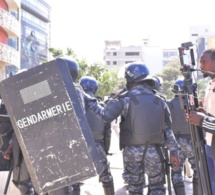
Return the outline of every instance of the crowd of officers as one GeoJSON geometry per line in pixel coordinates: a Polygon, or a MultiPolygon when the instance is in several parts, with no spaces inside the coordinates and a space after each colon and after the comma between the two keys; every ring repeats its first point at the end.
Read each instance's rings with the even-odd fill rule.
{"type": "MultiPolygon", "coordinates": [[[[174,95],[172,99],[167,100],[158,93],[161,85],[161,79],[157,77],[150,75],[149,70],[145,64],[141,62],[134,62],[128,65],[125,70],[126,87],[123,91],[114,97],[109,99],[106,104],[96,98],[96,94],[99,85],[95,78],[88,76],[84,76],[77,83],[76,81],[79,71],[79,65],[75,60],[67,56],[59,56],[58,59],[64,61],[67,65],[73,79],[79,100],[87,119],[99,153],[103,160],[104,170],[99,176],[99,180],[103,186],[105,195],[114,195],[114,181],[112,176],[107,158],[108,151],[110,146],[111,128],[111,122],[120,116],[120,148],[123,154],[123,160],[124,168],[122,176],[127,185],[128,195],[142,195],[145,188],[148,188],[148,195],[162,195],[166,194],[166,174],[167,164],[171,166],[171,177],[174,190],[176,195],[181,195],[186,194],[185,189],[183,173],[185,159],[187,158],[193,170],[193,195],[199,195],[199,189],[198,191],[199,182],[195,160],[188,123],[189,117],[186,119],[184,110],[181,108],[179,98],[179,91],[183,93],[184,83],[183,79],[177,79],[172,89],[174,95]],[[168,149],[170,156],[170,164],[164,162],[168,159],[165,158],[164,149],[168,149]],[[146,182],[146,174],[148,178],[148,182],[146,182]]],[[[14,162],[13,169],[13,182],[20,191],[21,195],[33,195],[37,194],[33,186],[18,143],[15,134],[12,139],[11,144],[5,152],[4,157],[8,159],[13,155],[14,162]],[[18,171],[17,166],[22,170],[18,171]]],[[[51,195],[80,195],[80,182],[47,194],[51,195]]]]}

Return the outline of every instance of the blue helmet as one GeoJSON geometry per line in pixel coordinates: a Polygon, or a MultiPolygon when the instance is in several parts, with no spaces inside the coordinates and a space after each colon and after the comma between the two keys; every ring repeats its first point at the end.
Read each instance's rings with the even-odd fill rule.
{"type": "Polygon", "coordinates": [[[153,87],[156,91],[160,91],[163,81],[164,80],[160,77],[154,76],[152,76],[152,80],[154,81],[154,86],[153,87]]]}
{"type": "Polygon", "coordinates": [[[185,85],[184,80],[181,79],[177,79],[172,88],[172,92],[175,93],[177,93],[184,90],[185,85]]]}
{"type": "Polygon", "coordinates": [[[128,84],[129,83],[134,82],[138,82],[143,80],[148,79],[150,72],[149,74],[149,70],[143,62],[133,62],[131,63],[126,67],[125,72],[125,78],[128,84]]]}
{"type": "Polygon", "coordinates": [[[98,83],[95,78],[88,76],[83,76],[80,80],[80,84],[85,92],[87,93],[88,92],[92,92],[94,94],[97,92],[98,88],[98,83]]]}
{"type": "Polygon", "coordinates": [[[73,58],[70,56],[63,55],[56,57],[57,62],[59,60],[65,62],[67,65],[71,76],[74,82],[76,80],[79,73],[79,66],[77,61],[73,58]]]}

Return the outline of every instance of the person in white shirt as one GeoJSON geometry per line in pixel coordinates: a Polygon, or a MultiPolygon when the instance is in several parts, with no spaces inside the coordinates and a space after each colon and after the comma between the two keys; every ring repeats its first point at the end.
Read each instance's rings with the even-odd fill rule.
{"type": "Polygon", "coordinates": [[[215,134],[215,49],[207,49],[209,50],[205,50],[201,56],[200,61],[200,67],[203,73],[203,77],[210,77],[211,81],[209,83],[207,88],[203,106],[204,106],[204,110],[202,107],[196,110],[200,112],[192,111],[188,116],[187,114],[187,119],[189,120],[191,124],[197,125],[203,127],[201,128],[205,131],[206,147],[205,145],[206,151],[207,161],[209,170],[211,183],[213,194],[214,195],[215,193],[215,138],[213,134],[215,134]]]}

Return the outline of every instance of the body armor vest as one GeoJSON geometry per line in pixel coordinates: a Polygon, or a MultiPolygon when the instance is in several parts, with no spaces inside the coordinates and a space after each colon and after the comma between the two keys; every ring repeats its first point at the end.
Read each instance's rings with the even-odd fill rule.
{"type": "Polygon", "coordinates": [[[190,134],[189,127],[189,123],[186,121],[184,109],[183,111],[180,105],[180,102],[178,97],[174,97],[172,100],[168,100],[167,103],[169,107],[171,113],[172,119],[172,129],[174,133],[174,134],[178,134],[189,135],[190,134]]]}
{"type": "Polygon", "coordinates": [[[162,99],[157,96],[153,94],[140,94],[136,95],[130,95],[130,103],[127,116],[121,120],[120,129],[120,145],[122,149],[124,146],[135,145],[143,145],[148,143],[151,144],[160,144],[163,140],[163,134],[162,130],[164,129],[165,114],[162,99]]]}
{"type": "Polygon", "coordinates": [[[91,130],[93,136],[96,142],[97,141],[103,141],[104,137],[104,126],[105,128],[104,122],[91,111],[89,110],[87,110],[86,115],[87,120],[91,130]]]}

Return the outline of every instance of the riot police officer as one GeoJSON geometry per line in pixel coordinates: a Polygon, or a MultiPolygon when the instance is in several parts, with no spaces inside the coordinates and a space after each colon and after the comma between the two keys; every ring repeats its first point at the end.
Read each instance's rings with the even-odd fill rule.
{"type": "MultiPolygon", "coordinates": [[[[62,61],[66,63],[69,70],[71,76],[73,80],[73,83],[75,87],[78,98],[79,98],[80,104],[84,113],[85,113],[85,107],[84,98],[81,86],[80,86],[76,83],[75,82],[78,76],[79,72],[79,65],[77,61],[73,58],[71,56],[61,55],[57,57],[56,56],[56,61],[62,61]]],[[[49,192],[48,195],[79,195],[80,193],[80,186],[79,184],[75,184],[75,185],[62,188],[55,191],[49,192]]]]}
{"type": "MultiPolygon", "coordinates": [[[[67,56],[59,56],[55,59],[58,61],[62,61],[66,63],[73,81],[80,103],[84,113],[86,113],[90,107],[91,109],[97,105],[97,101],[96,98],[90,96],[84,92],[82,87],[79,84],[75,83],[76,80],[79,73],[79,65],[77,61],[71,57],[67,56]]],[[[49,193],[49,195],[80,195],[80,184],[78,183],[61,189],[60,189],[53,192],[49,193]]],[[[107,184],[108,185],[103,188],[106,190],[107,190],[107,195],[111,195],[115,193],[108,193],[108,189],[110,192],[114,191],[113,187],[113,183],[111,183],[111,178],[112,178],[111,173],[107,174],[108,168],[105,171],[105,176],[103,175],[99,176],[104,178],[102,179],[105,181],[110,181],[106,183],[104,182],[103,185],[107,184]]],[[[101,153],[102,150],[101,147],[99,147],[101,153]]]]}
{"type": "MultiPolygon", "coordinates": [[[[21,193],[21,195],[36,195],[36,193],[33,188],[29,174],[21,151],[17,140],[15,136],[13,136],[12,147],[13,145],[13,160],[14,158],[13,180],[15,184],[19,189],[21,193]]],[[[76,60],[68,56],[58,56],[55,60],[59,62],[62,61],[67,64],[69,70],[74,82],[75,82],[79,72],[79,66],[76,60]]],[[[83,90],[81,87],[74,83],[79,100],[83,110],[85,113],[85,101],[88,101],[88,105],[92,107],[97,103],[95,102],[97,102],[95,98],[90,98],[88,95],[84,94],[83,90]]],[[[50,195],[67,195],[71,194],[68,187],[67,187],[51,192],[47,193],[50,195]]],[[[7,158],[11,152],[10,147],[5,153],[5,157],[7,158]]]]}
{"type": "MultiPolygon", "coordinates": [[[[91,116],[94,114],[88,109],[86,109],[86,115],[89,125],[91,129],[95,140],[100,142],[102,141],[104,145],[104,148],[107,155],[109,150],[110,149],[111,135],[112,131],[111,130],[111,124],[102,122],[97,116],[91,116]],[[97,134],[99,132],[102,134],[99,136],[94,134],[97,134]],[[99,123],[94,123],[93,122],[91,122],[95,120],[99,123]],[[101,133],[101,128],[103,130],[101,133]],[[97,126],[99,125],[100,127],[97,126]],[[98,130],[99,128],[100,130],[98,130]],[[97,133],[96,131],[97,129],[97,133]],[[101,138],[102,136],[102,140],[101,138]],[[98,121],[99,119],[99,122],[98,121]]],[[[97,99],[99,103],[102,107],[105,107],[106,104],[103,102],[102,101],[101,97],[95,95],[98,89],[98,81],[94,78],[89,76],[85,76],[80,79],[80,84],[83,89],[88,95],[97,99]]]]}
{"type": "MultiPolygon", "coordinates": [[[[106,155],[105,140],[106,131],[110,131],[110,126],[109,124],[105,124],[102,119],[97,116],[91,111],[87,108],[86,109],[86,117],[90,127],[93,136],[95,140],[97,149],[103,160],[103,164],[105,168],[103,172],[99,175],[99,181],[101,181],[103,185],[105,195],[114,195],[114,191],[113,178],[110,171],[109,163],[108,163],[106,155]]],[[[80,84],[85,92],[92,97],[95,97],[95,93],[97,92],[98,88],[98,82],[93,77],[85,76],[80,79],[80,84]]]]}
{"type": "MultiPolygon", "coordinates": [[[[27,168],[21,149],[16,136],[14,132],[13,134],[7,149],[4,154],[4,158],[7,159],[13,158],[13,178],[12,180],[14,184],[19,190],[21,195],[37,195],[36,191],[35,191],[31,180],[30,175],[27,168]]],[[[15,73],[18,74],[28,69],[22,69],[15,73]]],[[[3,103],[2,105],[5,109],[5,114],[7,114],[6,108],[5,107],[3,103]]],[[[10,122],[9,122],[10,124],[12,123],[10,122]]],[[[12,129],[12,124],[11,127],[12,129]]]]}
{"type": "Polygon", "coordinates": [[[117,99],[109,101],[105,109],[99,107],[94,104],[91,108],[94,112],[105,120],[109,122],[115,119],[121,114],[120,135],[120,147],[123,151],[124,164],[125,168],[123,175],[124,179],[128,184],[129,195],[142,194],[144,185],[145,183],[144,176],[145,172],[149,178],[149,189],[148,194],[165,194],[165,189],[164,185],[165,181],[165,175],[163,165],[163,160],[160,145],[164,140],[172,155],[171,161],[178,166],[179,162],[177,156],[179,146],[171,129],[171,116],[168,108],[164,100],[158,96],[155,95],[147,84],[146,80],[150,79],[149,71],[145,64],[141,62],[133,62],[126,67],[125,76],[128,91],[123,94],[119,95],[117,99]]]}
{"type": "Polygon", "coordinates": [[[183,92],[184,86],[184,82],[182,79],[178,79],[173,86],[172,91],[175,95],[172,99],[167,101],[172,117],[172,129],[178,142],[180,146],[179,155],[180,165],[176,170],[172,170],[172,181],[176,195],[181,195],[186,194],[185,191],[184,180],[182,174],[185,160],[187,157],[189,161],[194,172],[193,177],[193,193],[194,195],[198,195],[199,194],[198,189],[198,179],[197,170],[194,153],[191,143],[191,137],[189,129],[189,125],[185,117],[184,111],[181,107],[180,104],[179,96],[184,93],[183,92]]]}
{"type": "Polygon", "coordinates": [[[164,80],[160,77],[156,76],[152,76],[152,78],[148,80],[147,84],[149,85],[152,90],[154,90],[155,93],[158,92],[162,91],[161,90],[162,85],[163,81],[164,80]]]}

